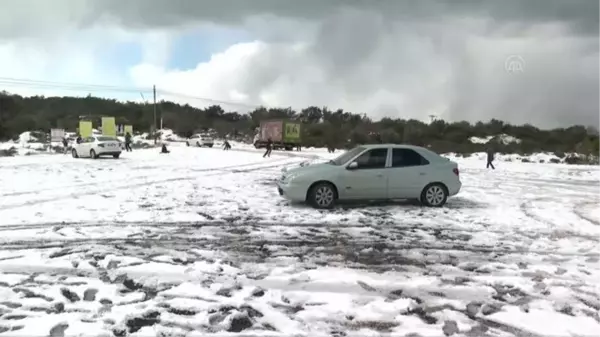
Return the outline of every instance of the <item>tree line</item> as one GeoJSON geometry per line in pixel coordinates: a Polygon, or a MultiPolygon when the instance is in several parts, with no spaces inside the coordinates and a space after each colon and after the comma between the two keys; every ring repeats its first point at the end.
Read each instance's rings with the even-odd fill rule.
{"type": "MultiPolygon", "coordinates": [[[[161,117],[164,126],[185,137],[210,128],[220,135],[238,139],[251,139],[262,121],[268,119],[288,119],[302,123],[302,141],[304,147],[323,147],[328,145],[343,149],[358,144],[377,142],[406,143],[430,147],[437,152],[470,153],[484,151],[492,147],[498,152],[527,154],[544,151],[559,154],[574,152],[597,157],[600,150],[597,129],[581,125],[545,130],[529,125],[512,125],[496,119],[474,123],[464,121],[452,122],[438,120],[428,123],[413,119],[389,118],[374,121],[365,114],[312,106],[298,111],[290,108],[271,108],[259,107],[246,114],[233,111],[225,111],[222,107],[215,105],[202,109],[163,100],[156,105],[157,115],[161,117]],[[487,144],[473,143],[471,137],[484,138],[504,134],[517,138],[521,141],[505,144],[496,139],[487,144]]],[[[95,97],[47,97],[41,96],[25,97],[0,91],[0,140],[12,139],[24,131],[45,130],[52,128],[76,129],[80,118],[91,118],[97,126],[102,116],[115,116],[117,124],[131,124],[136,131],[151,131],[154,121],[153,105],[141,103],[120,101],[95,97]]]]}

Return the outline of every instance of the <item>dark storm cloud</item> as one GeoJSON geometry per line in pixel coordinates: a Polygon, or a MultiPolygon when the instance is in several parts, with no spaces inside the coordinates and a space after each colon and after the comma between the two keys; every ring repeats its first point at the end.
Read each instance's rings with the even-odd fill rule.
{"type": "Polygon", "coordinates": [[[369,113],[374,117],[425,117],[439,103],[441,111],[434,112],[450,119],[475,121],[496,118],[516,123],[533,123],[542,127],[580,123],[597,125],[599,121],[599,22],[600,2],[596,0],[53,0],[2,0],[4,10],[0,12],[0,38],[37,33],[56,34],[61,30],[110,23],[129,29],[144,31],[188,27],[204,22],[241,27],[267,43],[259,55],[250,58],[236,87],[249,96],[253,103],[261,103],[261,96],[267,89],[276,87],[281,100],[300,106],[314,103],[369,113]],[[503,64],[510,54],[520,55],[526,62],[523,74],[508,74],[503,64]],[[289,45],[300,41],[306,46],[300,53],[290,50],[289,45]],[[26,2],[28,11],[14,11],[9,8],[22,8],[26,2]]]}
{"type": "Polygon", "coordinates": [[[125,1],[117,0],[88,0],[92,5],[89,18],[97,18],[104,14],[117,18],[121,24],[132,27],[140,27],[175,26],[203,20],[219,23],[233,24],[240,23],[250,16],[269,14],[282,17],[320,20],[344,8],[381,13],[388,19],[434,20],[439,16],[476,17],[491,17],[500,24],[515,23],[526,25],[544,22],[565,22],[576,32],[584,34],[598,34],[598,25],[599,1],[594,0],[415,0],[254,0],[250,1],[238,0],[132,0],[125,1]]]}

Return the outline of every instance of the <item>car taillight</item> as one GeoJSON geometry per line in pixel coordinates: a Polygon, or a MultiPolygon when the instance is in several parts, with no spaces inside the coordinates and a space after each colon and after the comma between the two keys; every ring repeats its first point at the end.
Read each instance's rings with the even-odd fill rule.
{"type": "Polygon", "coordinates": [[[459,176],[459,169],[457,168],[453,168],[453,171],[455,175],[459,176]]]}
{"type": "Polygon", "coordinates": [[[104,147],[105,145],[101,143],[97,145],[100,147],[104,147]]]}

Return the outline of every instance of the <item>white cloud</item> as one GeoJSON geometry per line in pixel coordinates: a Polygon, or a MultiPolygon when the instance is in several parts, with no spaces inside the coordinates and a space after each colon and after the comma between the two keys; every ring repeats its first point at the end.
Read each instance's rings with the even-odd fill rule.
{"type": "MultiPolygon", "coordinates": [[[[126,3],[106,0],[56,0],[51,3],[35,0],[5,0],[0,17],[0,76],[63,82],[76,82],[147,87],[156,84],[159,90],[180,93],[177,97],[163,96],[196,105],[206,105],[214,102],[181,97],[186,95],[256,105],[304,107],[308,105],[326,106],[369,114],[375,118],[384,116],[425,118],[432,113],[454,120],[465,119],[472,121],[496,118],[518,123],[530,122],[543,126],[598,122],[598,34],[591,29],[594,17],[587,8],[597,8],[593,1],[551,2],[562,6],[561,12],[549,5],[539,9],[540,0],[522,3],[515,0],[500,6],[494,1],[462,1],[456,7],[443,0],[421,1],[418,6],[409,1],[391,1],[375,6],[368,2],[336,4],[310,0],[302,9],[293,1],[258,1],[253,6],[227,7],[223,1],[217,4],[190,2],[184,7],[160,2],[146,5],[132,0],[126,3]],[[169,69],[168,61],[173,52],[171,43],[179,29],[204,25],[209,21],[253,34],[255,41],[236,44],[217,52],[206,62],[200,61],[194,69],[169,69]],[[140,63],[127,69],[123,63],[105,59],[103,55],[117,43],[139,43],[143,49],[140,63]],[[507,74],[504,68],[505,57],[512,54],[521,55],[526,61],[525,72],[515,76],[507,74]]],[[[56,92],[46,88],[21,87],[16,92],[50,94],[56,92]]],[[[10,88],[0,81],[0,90],[10,88]]],[[[239,105],[230,109],[244,110],[239,105]]]]}

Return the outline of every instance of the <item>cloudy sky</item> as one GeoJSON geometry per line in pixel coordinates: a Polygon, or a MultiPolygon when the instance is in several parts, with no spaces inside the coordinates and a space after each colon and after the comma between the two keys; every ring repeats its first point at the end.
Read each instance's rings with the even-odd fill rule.
{"type": "Polygon", "coordinates": [[[375,119],[383,117],[425,119],[432,113],[448,120],[487,120],[495,118],[515,123],[531,123],[543,127],[567,126],[574,124],[599,125],[599,0],[209,0],[3,0],[0,15],[0,89],[25,94],[93,95],[136,100],[152,98],[147,88],[156,85],[160,97],[200,106],[213,103],[202,98],[239,103],[239,111],[255,105],[303,107],[309,105],[325,106],[368,114],[375,119]],[[53,82],[95,84],[85,87],[64,84],[54,87],[53,82]],[[41,81],[36,83],[17,81],[20,79],[41,81]]]}

